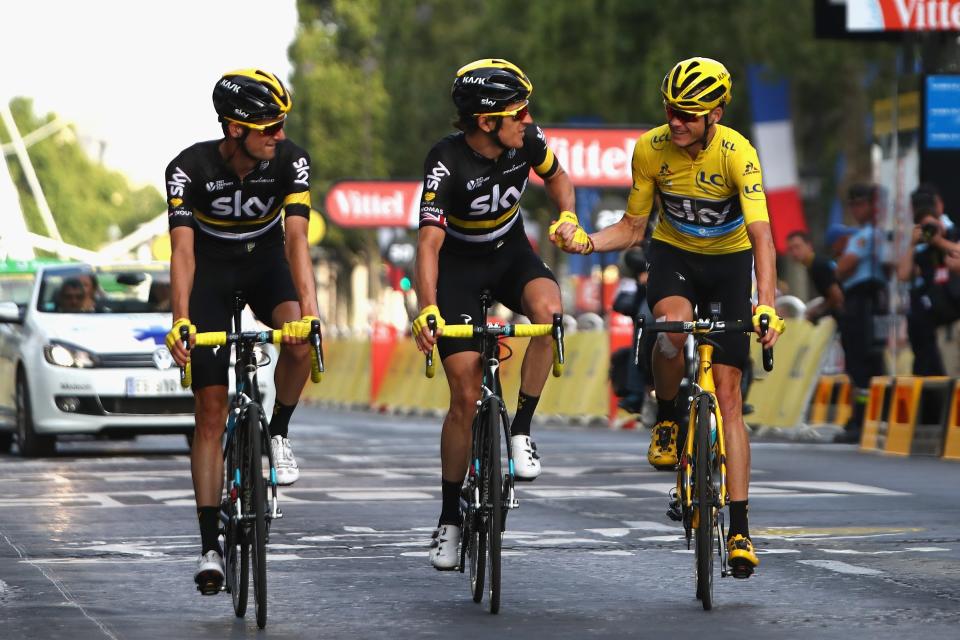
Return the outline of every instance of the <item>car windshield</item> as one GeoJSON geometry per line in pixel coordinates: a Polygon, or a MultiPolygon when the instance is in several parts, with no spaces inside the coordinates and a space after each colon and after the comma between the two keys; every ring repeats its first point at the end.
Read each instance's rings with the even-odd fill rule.
{"type": "Polygon", "coordinates": [[[39,311],[53,313],[145,313],[168,312],[170,308],[170,285],[168,269],[141,266],[92,268],[79,264],[76,269],[59,269],[44,271],[37,307],[39,311]]]}

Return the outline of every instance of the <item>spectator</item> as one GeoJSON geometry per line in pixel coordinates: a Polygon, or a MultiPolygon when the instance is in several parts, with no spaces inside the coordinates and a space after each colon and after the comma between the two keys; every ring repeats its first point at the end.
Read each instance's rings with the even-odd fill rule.
{"type": "Polygon", "coordinates": [[[897,273],[899,280],[909,282],[909,309],[907,315],[907,331],[913,354],[913,375],[942,376],[946,373],[937,340],[937,327],[960,319],[960,302],[950,289],[959,289],[956,276],[951,278],[946,261],[949,245],[957,240],[957,230],[950,218],[943,214],[943,202],[936,187],[930,184],[922,184],[910,195],[914,224],[910,243],[898,262],[897,273]]]}
{"type": "Polygon", "coordinates": [[[855,184],[849,188],[847,200],[849,211],[858,224],[858,229],[850,238],[846,248],[837,261],[836,277],[843,284],[844,308],[838,319],[841,341],[844,350],[846,369],[854,390],[852,415],[843,431],[835,436],[835,442],[854,443],[860,439],[871,377],[885,374],[884,352],[885,338],[877,328],[877,318],[886,313],[887,307],[885,259],[889,250],[885,236],[875,225],[878,208],[879,189],[874,184],[855,184]]]}
{"type": "Polygon", "coordinates": [[[61,313],[71,313],[90,312],[94,310],[92,301],[87,295],[83,284],[77,277],[64,280],[57,293],[56,303],[57,311],[61,313]]]}
{"type": "Polygon", "coordinates": [[[787,251],[791,258],[805,266],[812,281],[816,291],[822,300],[806,308],[806,320],[815,323],[821,318],[826,315],[837,317],[842,310],[844,301],[842,291],[836,279],[833,260],[815,254],[809,234],[804,231],[794,231],[787,236],[787,251]]]}
{"type": "Polygon", "coordinates": [[[165,279],[156,279],[151,283],[148,297],[148,301],[152,311],[159,312],[171,311],[171,285],[169,280],[165,279]]]}
{"type": "MultiPolygon", "coordinates": [[[[619,350],[611,355],[611,371],[615,389],[620,397],[618,406],[631,413],[642,413],[651,383],[648,362],[649,350],[642,350],[639,367],[634,364],[636,345],[635,341],[631,347],[619,350]]],[[[652,319],[650,310],[646,300],[646,287],[648,268],[644,251],[641,247],[633,247],[624,253],[624,275],[613,303],[613,310],[636,320],[637,316],[645,316],[648,320],[652,319]]],[[[634,331],[634,342],[637,335],[634,331]]]]}

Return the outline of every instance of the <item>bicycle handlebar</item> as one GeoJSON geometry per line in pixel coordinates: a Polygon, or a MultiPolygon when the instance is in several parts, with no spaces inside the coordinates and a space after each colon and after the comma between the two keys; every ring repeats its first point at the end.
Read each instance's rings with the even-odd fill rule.
{"type": "MultiPolygon", "coordinates": [[[[555,378],[562,374],[565,357],[563,339],[562,314],[554,314],[552,324],[506,324],[502,325],[494,324],[470,324],[446,325],[442,330],[442,338],[469,339],[486,335],[500,337],[537,337],[550,335],[554,338],[553,361],[552,372],[555,378]]],[[[426,355],[426,375],[429,379],[435,376],[435,364],[433,356],[433,348],[426,355]]],[[[435,316],[431,315],[427,317],[427,325],[433,334],[437,336],[437,325],[435,316]]]]}
{"type": "MultiPolygon", "coordinates": [[[[634,358],[635,365],[639,365],[641,354],[641,344],[640,339],[645,328],[654,333],[680,333],[698,335],[705,335],[715,333],[737,332],[750,333],[756,331],[751,320],[744,320],[718,321],[703,319],[692,321],[658,321],[646,326],[643,316],[636,319],[637,325],[637,331],[634,358]]],[[[764,347],[762,351],[764,370],[768,372],[773,370],[773,349],[764,347]]],[[[770,319],[767,314],[761,314],[760,319],[760,335],[764,336],[768,332],[770,319]]]]}
{"type": "MultiPolygon", "coordinates": [[[[220,331],[196,333],[194,337],[194,347],[209,347],[226,346],[247,340],[255,344],[273,344],[278,345],[282,343],[282,330],[265,330],[263,331],[233,332],[220,331]]],[[[315,383],[320,382],[324,368],[322,354],[322,340],[319,320],[313,320],[311,324],[311,330],[307,339],[311,347],[311,380],[315,383]]],[[[188,361],[184,367],[180,367],[180,383],[182,388],[188,388],[192,382],[192,364],[188,361]]],[[[180,337],[185,349],[190,350],[189,329],[183,325],[180,329],[180,337]]]]}

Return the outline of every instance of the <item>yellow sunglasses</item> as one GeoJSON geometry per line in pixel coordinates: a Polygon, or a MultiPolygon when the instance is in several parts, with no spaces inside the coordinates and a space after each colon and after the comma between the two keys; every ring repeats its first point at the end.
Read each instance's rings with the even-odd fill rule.
{"type": "Polygon", "coordinates": [[[525,100],[521,106],[516,109],[507,111],[486,113],[480,113],[472,114],[475,116],[506,116],[513,117],[514,120],[521,121],[528,115],[529,109],[529,101],[525,100]]]}
{"type": "Polygon", "coordinates": [[[274,136],[283,129],[285,122],[285,118],[274,122],[273,123],[261,125],[237,121],[229,118],[224,118],[229,121],[249,129],[255,130],[267,136],[274,136]]]}

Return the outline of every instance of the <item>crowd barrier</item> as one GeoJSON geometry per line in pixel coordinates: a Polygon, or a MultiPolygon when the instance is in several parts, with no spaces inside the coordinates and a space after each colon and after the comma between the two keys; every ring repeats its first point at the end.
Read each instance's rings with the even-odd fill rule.
{"type": "Polygon", "coordinates": [[[842,426],[846,424],[852,412],[851,384],[846,374],[821,375],[816,384],[814,392],[809,408],[807,423],[813,425],[819,425],[832,424],[842,426]]]}
{"type": "Polygon", "coordinates": [[[898,376],[896,377],[872,377],[860,447],[864,451],[877,451],[898,456],[922,456],[960,459],[960,406],[960,391],[956,380],[945,377],[898,376]]]}

